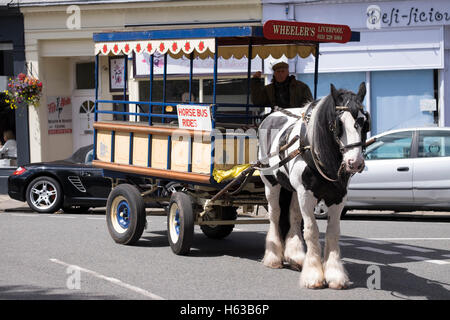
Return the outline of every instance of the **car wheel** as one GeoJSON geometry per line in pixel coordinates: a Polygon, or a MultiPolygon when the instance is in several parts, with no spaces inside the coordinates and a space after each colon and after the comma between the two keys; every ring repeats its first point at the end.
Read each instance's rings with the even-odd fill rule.
{"type": "Polygon", "coordinates": [[[58,211],[61,207],[63,199],[63,194],[62,189],[59,182],[53,178],[45,176],[41,176],[31,181],[27,188],[26,193],[26,199],[28,204],[32,210],[41,213],[52,213],[58,211]]]}

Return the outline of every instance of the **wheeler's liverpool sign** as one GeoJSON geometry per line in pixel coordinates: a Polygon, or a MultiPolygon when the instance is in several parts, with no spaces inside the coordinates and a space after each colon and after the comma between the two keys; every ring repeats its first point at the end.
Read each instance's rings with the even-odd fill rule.
{"type": "Polygon", "coordinates": [[[263,31],[265,38],[275,40],[293,40],[319,42],[330,42],[345,43],[351,40],[351,29],[346,25],[321,24],[290,21],[269,20],[264,24],[263,31]]]}

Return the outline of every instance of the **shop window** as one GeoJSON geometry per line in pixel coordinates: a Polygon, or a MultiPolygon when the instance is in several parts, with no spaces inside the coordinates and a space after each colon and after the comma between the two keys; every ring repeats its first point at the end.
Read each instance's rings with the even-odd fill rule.
{"type": "Polygon", "coordinates": [[[0,76],[13,76],[14,72],[13,67],[14,69],[14,64],[13,51],[11,50],[0,50],[0,76]]]}
{"type": "Polygon", "coordinates": [[[434,87],[433,70],[408,70],[406,71],[385,71],[371,72],[371,96],[372,134],[380,133],[389,130],[403,128],[427,126],[435,126],[434,113],[429,111],[421,111],[421,105],[423,100],[431,100],[435,98],[434,87]]]}
{"type": "Polygon", "coordinates": [[[93,62],[88,62],[86,63],[77,63],[76,66],[76,89],[80,90],[85,89],[95,89],[95,63],[93,62]]]}
{"type": "Polygon", "coordinates": [[[9,50],[2,50],[0,45],[0,91],[3,91],[7,89],[7,87],[8,81],[10,77],[13,77],[14,73],[14,69],[13,71],[14,66],[13,51],[9,50]]]}
{"type": "MultiPolygon", "coordinates": [[[[346,89],[352,91],[356,93],[358,91],[360,83],[366,81],[366,76],[365,72],[345,72],[341,73],[320,73],[319,76],[318,81],[317,98],[321,98],[330,94],[330,84],[332,84],[338,89],[346,89]]],[[[308,85],[310,89],[312,94],[314,94],[314,74],[298,74],[297,76],[298,80],[304,82],[308,85]]]]}
{"type": "MultiPolygon", "coordinates": [[[[218,79],[216,89],[216,103],[234,103],[247,104],[247,79],[237,79],[229,78],[227,79],[218,79]]],[[[206,103],[212,103],[213,97],[213,79],[208,79],[203,81],[204,94],[203,101],[206,103]]]]}

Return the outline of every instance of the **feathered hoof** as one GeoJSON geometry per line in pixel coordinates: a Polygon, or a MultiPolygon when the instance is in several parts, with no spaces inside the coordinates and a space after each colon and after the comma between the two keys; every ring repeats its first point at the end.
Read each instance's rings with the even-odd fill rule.
{"type": "Polygon", "coordinates": [[[262,261],[264,266],[275,269],[279,269],[283,268],[282,258],[279,258],[273,254],[266,254],[266,255],[262,261]]]}
{"type": "Polygon", "coordinates": [[[324,287],[325,286],[325,282],[323,276],[324,275],[317,271],[305,270],[303,270],[301,275],[300,278],[300,286],[304,288],[313,289],[319,289],[324,287]]]}
{"type": "Polygon", "coordinates": [[[325,285],[323,281],[318,280],[318,281],[310,283],[301,283],[301,287],[309,289],[319,289],[324,288],[325,285]]]}
{"type": "Polygon", "coordinates": [[[348,288],[348,284],[347,283],[335,282],[331,282],[327,284],[330,289],[339,290],[347,289],[348,288]]]}

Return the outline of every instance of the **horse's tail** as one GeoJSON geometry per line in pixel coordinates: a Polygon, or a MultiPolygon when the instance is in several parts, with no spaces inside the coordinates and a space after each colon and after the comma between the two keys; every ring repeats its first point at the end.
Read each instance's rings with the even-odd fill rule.
{"type": "Polygon", "coordinates": [[[290,227],[289,213],[291,201],[292,200],[293,192],[288,190],[285,188],[281,187],[280,192],[279,202],[280,208],[279,228],[280,232],[280,236],[283,241],[284,241],[286,237],[290,227]]]}

